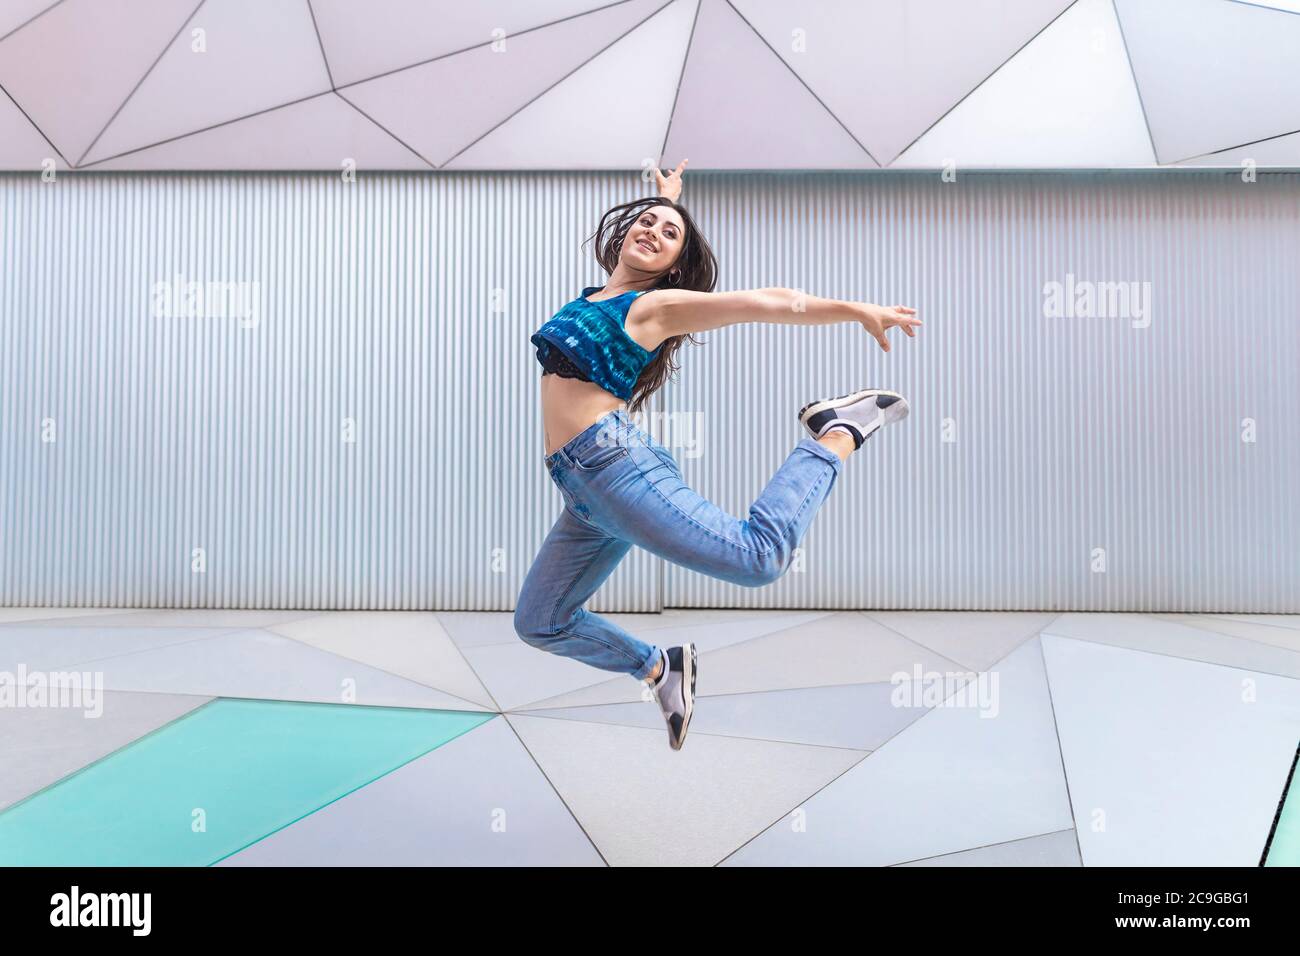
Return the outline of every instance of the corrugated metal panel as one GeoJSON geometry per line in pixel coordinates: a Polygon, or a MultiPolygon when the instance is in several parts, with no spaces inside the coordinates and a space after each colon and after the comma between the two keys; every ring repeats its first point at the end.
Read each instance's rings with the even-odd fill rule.
{"type": "Polygon", "coordinates": [[[789,286],[830,297],[915,306],[927,325],[914,341],[898,335],[887,355],[858,327],[745,326],[709,334],[705,347],[686,350],[680,385],[667,395],[667,411],[700,415],[706,434],[703,456],[683,463],[686,476],[704,494],[740,516],[799,437],[795,412],[809,400],[865,386],[896,388],[912,402],[911,419],[874,439],[849,462],[807,536],[803,567],[763,590],[743,589],[669,566],[665,578],[667,606],[1137,610],[1296,612],[1300,607],[1300,269],[1300,176],[1268,175],[1249,185],[1233,174],[1196,175],[1098,174],[989,175],[942,183],[937,176],[725,177],[692,184],[692,208],[726,258],[726,288],[789,286]],[[1046,318],[1044,283],[1069,277],[1096,282],[1150,282],[1152,315],[1145,329],[1124,318],[1046,318]],[[1256,442],[1241,441],[1246,418],[1256,422],[1256,442]]]}
{"type": "MultiPolygon", "coordinates": [[[[597,210],[633,195],[640,184],[626,176],[371,175],[349,184],[329,175],[68,175],[49,185],[32,176],[0,176],[0,349],[0,603],[11,605],[511,609],[527,567],[563,503],[546,475],[537,397],[539,371],[526,339],[543,319],[603,273],[578,247],[597,210]],[[155,282],[246,282],[259,309],[252,328],[231,317],[155,317],[155,282]],[[191,570],[195,548],[205,550],[206,571],[191,570]],[[41,441],[46,419],[56,441],[41,441]]],[[[657,610],[661,575],[654,559],[637,551],[598,593],[594,609],[657,610]]]]}
{"type": "MultiPolygon", "coordinates": [[[[543,471],[536,369],[526,338],[539,320],[601,274],[579,244],[608,205],[644,191],[632,177],[607,174],[370,175],[353,184],[316,174],[66,176],[49,185],[31,176],[0,176],[0,604],[507,609],[561,501],[543,471]],[[257,284],[258,319],[154,317],[153,283],[174,278],[257,284]],[[191,572],[192,548],[206,549],[206,573],[191,572]]],[[[741,327],[708,334],[705,348],[690,348],[662,407],[700,425],[703,456],[678,459],[701,491],[741,515],[798,436],[793,414],[807,399],[873,383],[908,394],[914,415],[851,461],[808,537],[803,569],[760,591],[735,588],[660,564],[635,550],[592,605],[595,610],[655,610],[662,585],[666,605],[1300,611],[1300,505],[1293,491],[1300,468],[1300,277],[1300,176],[1267,174],[1246,185],[1229,173],[989,174],[945,184],[932,175],[697,174],[687,200],[723,259],[723,289],[791,285],[822,295],[918,306],[927,328],[886,356],[854,328],[741,327]],[[1044,318],[1042,284],[1070,276],[1097,282],[1150,282],[1155,312],[1147,329],[1120,318],[1044,318]],[[1243,418],[1256,421],[1257,442],[1240,441],[1243,418]],[[1093,571],[1093,548],[1106,548],[1106,573],[1093,571]]]]}

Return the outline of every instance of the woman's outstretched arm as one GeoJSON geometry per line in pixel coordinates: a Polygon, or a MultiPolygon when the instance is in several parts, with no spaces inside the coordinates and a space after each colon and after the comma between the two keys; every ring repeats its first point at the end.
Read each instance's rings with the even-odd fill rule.
{"type": "Polygon", "coordinates": [[[885,306],[817,297],[789,288],[765,288],[752,290],[712,293],[673,289],[658,289],[637,298],[628,313],[628,325],[640,325],[656,343],[671,337],[750,322],[760,322],[797,325],[824,325],[848,322],[860,323],[877,341],[885,352],[891,349],[885,334],[889,328],[900,327],[911,338],[922,322],[915,318],[915,309],[904,306],[885,306]]]}

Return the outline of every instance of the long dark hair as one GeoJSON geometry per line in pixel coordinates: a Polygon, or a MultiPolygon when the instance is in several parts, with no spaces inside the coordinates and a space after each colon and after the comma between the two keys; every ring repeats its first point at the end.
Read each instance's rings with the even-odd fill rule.
{"type": "MultiPolygon", "coordinates": [[[[670,199],[662,197],[647,197],[614,206],[604,214],[596,231],[587,241],[594,242],[596,259],[608,274],[612,274],[619,262],[622,243],[629,229],[647,209],[660,205],[672,208],[681,216],[684,225],[683,244],[677,259],[657,280],[651,289],[679,288],[703,292],[712,292],[717,282],[717,261],[711,248],[686,208],[670,199]]],[[[635,384],[629,404],[629,411],[637,412],[651,395],[660,388],[679,367],[674,361],[675,355],[685,339],[700,344],[691,334],[669,337],[661,345],[658,354],[643,370],[635,384]]]]}

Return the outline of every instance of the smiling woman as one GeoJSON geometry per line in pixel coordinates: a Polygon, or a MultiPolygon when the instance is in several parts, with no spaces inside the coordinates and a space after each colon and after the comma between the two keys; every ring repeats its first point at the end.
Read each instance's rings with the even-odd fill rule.
{"type": "Polygon", "coordinates": [[[857,322],[888,352],[885,330],[897,326],[915,335],[914,310],[818,298],[781,287],[716,293],[717,263],[712,250],[686,209],[677,202],[683,165],[660,179],[661,196],[622,203],[605,213],[593,237],[598,261],[610,275],[604,288],[591,286],[561,308],[530,337],[543,370],[541,391],[547,468],[566,505],[531,566],[516,604],[515,627],[522,640],[545,651],[651,682],[668,728],[670,747],[680,750],[693,712],[696,654],[693,644],[662,649],[646,643],[582,607],[634,544],[679,565],[736,584],[755,587],[773,582],[785,572],[802,537],[852,451],[884,425],[905,418],[909,406],[898,394],[871,388],[808,403],[798,415],[807,432],[742,520],[729,514],[688,487],[671,453],[631,420],[625,409],[636,413],[678,367],[672,361],[685,340],[700,332],[748,321],[804,325],[857,322]]]}

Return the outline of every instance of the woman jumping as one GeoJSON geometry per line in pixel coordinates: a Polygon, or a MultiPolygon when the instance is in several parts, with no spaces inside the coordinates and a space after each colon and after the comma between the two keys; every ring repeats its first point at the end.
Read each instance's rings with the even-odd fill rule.
{"type": "Polygon", "coordinates": [[[908,403],[895,392],[867,389],[806,404],[797,416],[811,436],[801,439],[741,520],[708,501],[686,485],[673,455],[630,419],[677,368],[673,357],[691,334],[746,322],[818,325],[856,321],[888,352],[887,330],[896,326],[915,337],[915,309],[817,298],[779,287],[713,294],[718,268],[713,252],[685,208],[678,203],[685,161],[666,176],[656,171],[660,195],[617,205],[604,215],[593,237],[597,259],[609,277],[604,287],[586,287],[530,337],[543,370],[541,389],[547,468],[566,505],[542,545],[523,583],[514,617],[515,631],[529,645],[609,671],[627,673],[653,687],[675,751],[683,745],[693,712],[697,658],[694,644],[660,649],[582,607],[634,544],[673,563],[735,584],[756,587],[778,580],[842,468],[845,459],[879,429],[908,415],[908,403]]]}

